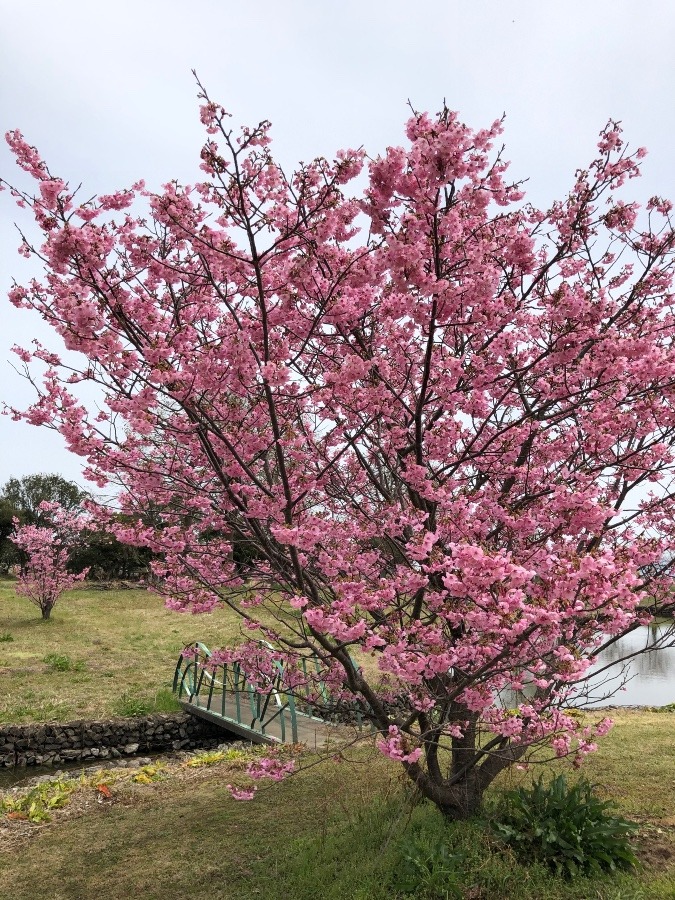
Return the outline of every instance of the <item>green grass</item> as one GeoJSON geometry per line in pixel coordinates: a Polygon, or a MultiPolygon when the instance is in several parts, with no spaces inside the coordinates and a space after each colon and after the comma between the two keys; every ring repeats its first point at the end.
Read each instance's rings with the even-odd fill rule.
{"type": "Polygon", "coordinates": [[[121,716],[142,716],[154,713],[179,711],[181,707],[171,689],[166,686],[158,690],[153,697],[136,696],[125,692],[114,704],[113,708],[116,715],[121,716]]]}
{"type": "Polygon", "coordinates": [[[86,588],[68,593],[58,602],[49,621],[42,620],[37,609],[15,594],[12,580],[0,580],[0,637],[4,638],[0,655],[0,674],[5,688],[0,694],[0,723],[38,722],[141,714],[177,709],[170,690],[176,661],[181,650],[187,644],[199,639],[213,648],[239,640],[239,627],[230,614],[221,609],[206,615],[179,614],[166,610],[160,597],[144,590],[105,591],[86,588]]]}
{"type": "MultiPolygon", "coordinates": [[[[496,839],[487,820],[448,825],[430,804],[413,804],[399,767],[367,747],[348,752],[349,762],[328,761],[263,790],[250,804],[232,801],[224,785],[241,777],[242,759],[224,756],[158,779],[150,776],[119,789],[112,801],[73,804],[55,812],[51,824],[26,827],[0,821],[0,895],[22,900],[117,900],[128,897],[169,900],[204,895],[214,900],[256,900],[286,896],[299,900],[394,900],[403,896],[405,857],[411,847],[446,845],[450,875],[447,896],[481,900],[675,900],[675,711],[617,711],[613,715],[618,723],[581,770],[603,797],[617,800],[620,813],[639,823],[638,849],[645,870],[597,880],[559,881],[538,865],[523,866],[496,839]]],[[[11,582],[0,580],[0,631],[13,637],[1,643],[0,671],[5,689],[0,695],[1,722],[49,721],[139,714],[176,708],[170,688],[176,658],[184,645],[198,639],[213,647],[239,640],[239,627],[226,610],[196,617],[167,612],[159,598],[145,591],[75,591],[64,597],[46,623],[32,606],[15,596],[11,582]]],[[[503,776],[488,797],[485,816],[489,819],[501,790],[529,782],[534,773],[513,770],[503,776]]],[[[558,763],[548,773],[570,770],[558,763]]],[[[421,887],[413,896],[425,898],[421,887]]]]}
{"type": "Polygon", "coordinates": [[[83,672],[86,668],[86,663],[82,660],[73,661],[67,654],[51,653],[45,656],[43,661],[54,671],[61,672],[66,672],[70,671],[77,672],[83,672]]]}
{"type": "MultiPolygon", "coordinates": [[[[111,802],[82,804],[74,810],[56,811],[50,825],[32,828],[31,835],[0,852],[0,878],[5,896],[20,900],[87,900],[92,897],[110,900],[136,896],[151,900],[206,896],[215,900],[255,900],[290,896],[295,900],[398,900],[405,897],[442,898],[445,893],[402,892],[406,851],[424,844],[448,846],[452,881],[462,892],[446,894],[473,900],[671,900],[675,895],[675,830],[656,817],[641,826],[637,851],[650,865],[632,873],[567,881],[553,877],[542,865],[523,865],[496,839],[489,822],[498,792],[491,793],[483,820],[447,824],[431,804],[415,802],[401,780],[399,768],[368,746],[349,752],[349,762],[328,761],[304,770],[284,783],[263,788],[252,802],[233,802],[224,785],[241,777],[241,759],[225,759],[171,773],[163,770],[161,779],[147,778],[122,788],[111,782],[111,802]]],[[[640,732],[635,728],[628,745],[640,745],[646,755],[659,750],[652,725],[640,732]]],[[[636,811],[649,809],[639,780],[633,777],[624,794],[636,811]]],[[[673,779],[663,786],[663,805],[673,802],[673,779]]],[[[595,762],[596,770],[608,767],[601,750],[595,762]]],[[[610,736],[605,743],[621,744],[610,736]]]]}

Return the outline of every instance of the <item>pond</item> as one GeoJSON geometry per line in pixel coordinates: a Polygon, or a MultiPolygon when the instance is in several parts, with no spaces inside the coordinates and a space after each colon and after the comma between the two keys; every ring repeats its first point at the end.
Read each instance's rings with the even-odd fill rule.
{"type": "MultiPolygon", "coordinates": [[[[675,704],[675,647],[666,645],[675,641],[675,621],[662,621],[641,627],[620,639],[600,654],[596,663],[591,669],[591,676],[585,686],[578,684],[579,694],[571,700],[569,705],[581,708],[611,706],[641,706],[658,707],[675,704]],[[645,648],[653,646],[661,641],[661,648],[644,654],[639,652],[645,648]],[[631,659],[625,659],[634,653],[641,653],[631,659]],[[598,675],[593,678],[593,671],[598,671],[598,675]]],[[[508,708],[532,699],[536,692],[534,685],[530,683],[517,693],[507,690],[500,693],[499,703],[508,708]]]]}
{"type": "Polygon", "coordinates": [[[598,677],[590,681],[588,703],[598,705],[637,706],[664,706],[675,702],[675,647],[667,647],[651,652],[642,654],[625,663],[619,661],[625,657],[655,643],[658,639],[665,640],[667,633],[674,637],[672,622],[663,622],[641,627],[618,641],[600,654],[595,669],[614,663],[598,677]],[[617,691],[610,697],[605,696],[612,691],[617,691]]]}

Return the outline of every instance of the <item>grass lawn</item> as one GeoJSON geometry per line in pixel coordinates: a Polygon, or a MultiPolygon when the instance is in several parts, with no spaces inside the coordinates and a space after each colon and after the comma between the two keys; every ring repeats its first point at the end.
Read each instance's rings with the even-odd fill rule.
{"type": "Polygon", "coordinates": [[[238,640],[239,629],[231,614],[221,610],[202,615],[179,614],[166,609],[161,598],[145,590],[94,590],[87,588],[70,592],[60,599],[48,621],[43,621],[37,608],[15,594],[12,580],[0,580],[0,676],[6,688],[0,694],[0,723],[62,721],[177,709],[170,692],[174,669],[180,651],[187,644],[199,639],[212,648],[238,640]]]}
{"type": "MultiPolygon", "coordinates": [[[[108,796],[100,797],[90,786],[68,807],[55,813],[51,824],[26,827],[24,822],[10,822],[0,829],[0,895],[15,900],[127,900],[174,900],[205,895],[214,900],[246,900],[289,897],[298,900],[390,900],[403,896],[444,897],[444,893],[401,894],[395,880],[406,849],[421,839],[445,840],[456,863],[454,881],[458,892],[446,895],[474,900],[672,900],[675,896],[675,786],[672,751],[673,714],[619,713],[619,724],[586,767],[586,775],[599,782],[601,793],[617,794],[622,810],[641,824],[636,843],[642,863],[639,872],[568,882],[554,878],[538,865],[522,865],[493,838],[487,821],[446,825],[431,805],[412,803],[396,766],[367,745],[349,752],[347,762],[323,761],[282,783],[263,788],[251,803],[231,800],[224,785],[241,777],[240,766],[226,762],[199,769],[175,768],[165,779],[149,784],[111,783],[108,796]],[[670,745],[670,761],[663,755],[670,745]]],[[[516,772],[507,779],[512,782],[530,777],[516,772]]]]}
{"type": "MultiPolygon", "coordinates": [[[[598,785],[599,794],[617,800],[621,812],[640,824],[636,844],[643,867],[637,872],[599,879],[557,880],[536,865],[522,865],[494,839],[487,820],[447,825],[431,805],[413,803],[398,766],[377,753],[369,743],[346,752],[346,761],[321,761],[306,753],[300,761],[310,765],[284,783],[264,787],[252,802],[232,801],[224,785],[241,777],[241,761],[225,761],[195,769],[172,764],[151,784],[134,783],[128,771],[111,775],[105,794],[92,784],[80,786],[69,804],[44,825],[0,819],[0,897],[16,900],[128,900],[167,900],[204,895],[213,900],[273,900],[286,896],[295,900],[390,900],[403,896],[462,898],[472,900],[675,900],[675,712],[616,710],[614,728],[584,765],[583,773],[598,785]],[[453,868],[446,893],[403,894],[396,879],[407,849],[417,842],[445,840],[453,868]]],[[[36,609],[15,597],[11,582],[0,582],[0,671],[5,689],[0,698],[0,716],[7,722],[103,717],[138,708],[170,707],[169,687],[177,654],[186,643],[199,639],[212,647],[238,639],[239,630],[225,610],[194,618],[166,611],[160,599],[144,591],[76,591],[60,600],[49,623],[42,622],[36,609]]],[[[504,776],[487,797],[486,819],[501,788],[514,786],[532,775],[514,770],[504,776]]]]}

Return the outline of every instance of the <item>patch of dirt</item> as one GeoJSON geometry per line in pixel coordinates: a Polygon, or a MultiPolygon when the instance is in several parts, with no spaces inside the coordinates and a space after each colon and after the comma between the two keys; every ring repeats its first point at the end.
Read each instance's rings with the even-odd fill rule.
{"type": "Polygon", "coordinates": [[[675,865],[675,819],[669,818],[654,822],[640,822],[640,832],[632,841],[636,855],[641,863],[648,869],[658,871],[665,870],[675,865]]]}

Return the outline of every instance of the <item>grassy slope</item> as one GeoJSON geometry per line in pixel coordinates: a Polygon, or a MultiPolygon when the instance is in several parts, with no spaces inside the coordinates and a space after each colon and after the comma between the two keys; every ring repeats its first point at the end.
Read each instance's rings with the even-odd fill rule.
{"type": "MultiPolygon", "coordinates": [[[[433,807],[411,807],[404,797],[398,767],[367,749],[351,752],[352,763],[326,762],[260,794],[251,804],[232,801],[223,787],[234,775],[224,766],[196,780],[172,779],[117,795],[113,805],[93,802],[77,815],[58,814],[51,825],[34,829],[32,838],[15,841],[10,829],[0,841],[0,896],[22,900],[157,898],[164,900],[207,894],[214,900],[290,897],[329,900],[382,900],[396,896],[388,877],[400,857],[396,839],[402,827],[440,835],[444,827],[433,807]]],[[[183,645],[198,638],[213,646],[235,639],[239,630],[224,611],[194,618],[165,611],[159,599],[145,592],[74,592],[57,606],[52,623],[43,624],[32,606],[15,598],[10,582],[0,583],[0,636],[8,631],[14,640],[0,643],[0,674],[13,674],[0,698],[0,713],[5,722],[105,716],[118,711],[122,694],[149,699],[171,680],[175,658],[183,645]],[[66,654],[82,671],[57,672],[42,660],[50,653],[66,654]]],[[[483,827],[463,824],[448,831],[447,840],[466,858],[461,874],[462,884],[481,900],[567,898],[613,900],[675,898],[675,713],[616,711],[617,726],[585,766],[585,774],[600,785],[601,792],[618,800],[624,813],[642,823],[641,848],[650,865],[646,873],[595,882],[559,883],[534,867],[521,867],[491,844],[483,827]]],[[[530,776],[513,771],[501,784],[508,787],[530,776]]]]}

